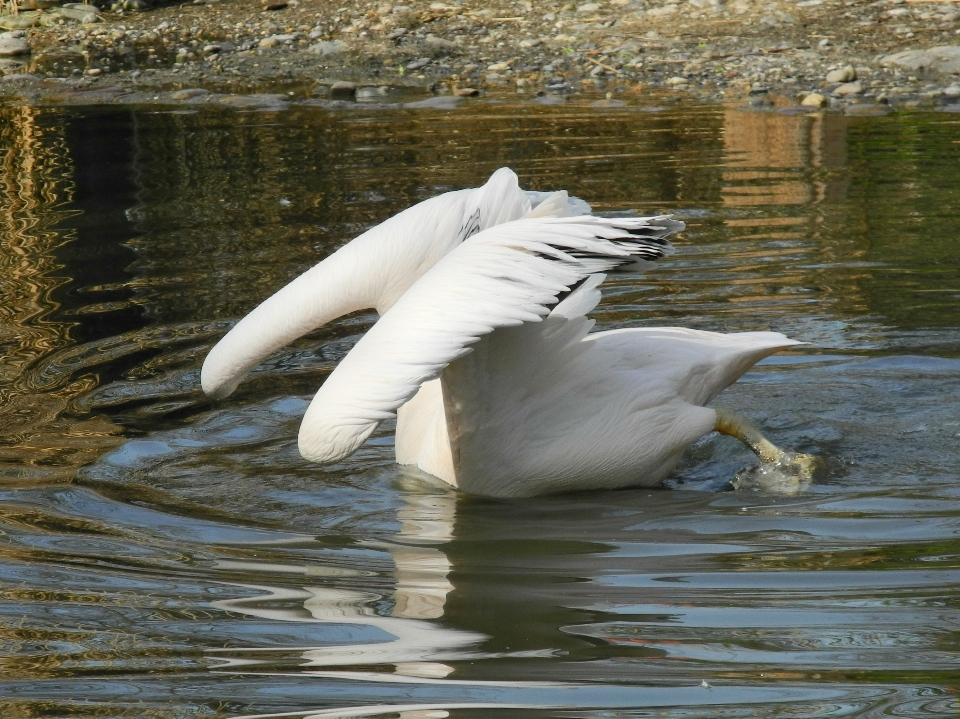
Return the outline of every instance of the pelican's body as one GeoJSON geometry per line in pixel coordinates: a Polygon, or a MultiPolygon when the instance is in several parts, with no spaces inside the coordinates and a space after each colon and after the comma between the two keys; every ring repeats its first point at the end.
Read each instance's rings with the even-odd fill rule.
{"type": "Polygon", "coordinates": [[[761,358],[794,343],[775,332],[721,334],[678,328],[624,329],[588,334],[593,322],[581,315],[570,318],[554,313],[542,322],[498,330],[477,341],[471,353],[447,366],[440,378],[424,384],[414,399],[399,409],[395,450],[399,464],[413,465],[465,491],[485,496],[518,497],[577,490],[657,485],[670,473],[691,443],[716,428],[716,410],[703,406],[761,358]]]}
{"type": "Polygon", "coordinates": [[[445,194],[409,209],[353,241],[269,299],[236,326],[209,354],[201,374],[204,390],[214,398],[228,395],[247,372],[273,350],[335,317],[374,306],[382,316],[321,387],[304,417],[299,442],[302,455],[318,462],[336,461],[356,451],[381,421],[397,414],[397,462],[415,466],[467,492],[490,496],[513,497],[582,489],[656,485],[671,471],[691,442],[720,426],[717,411],[704,406],[758,360],[796,342],[774,332],[719,334],[678,328],[628,329],[589,334],[594,322],[585,316],[596,306],[604,271],[620,268],[642,269],[672,250],[665,238],[684,225],[666,217],[606,219],[587,216],[588,205],[563,193],[523,193],[510,170],[498,170],[484,187],[445,194]]]}

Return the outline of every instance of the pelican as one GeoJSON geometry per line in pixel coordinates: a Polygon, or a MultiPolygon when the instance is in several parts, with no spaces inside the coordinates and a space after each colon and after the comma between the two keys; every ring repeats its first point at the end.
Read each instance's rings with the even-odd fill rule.
{"type": "Polygon", "coordinates": [[[202,389],[212,399],[227,397],[250,370],[283,345],[347,313],[372,308],[381,316],[325,380],[307,409],[299,433],[299,451],[316,463],[333,463],[354,453],[382,421],[396,417],[396,458],[466,492],[493,497],[526,497],[567,491],[657,485],[671,472],[689,445],[713,430],[739,438],[766,463],[797,463],[805,472],[813,459],[779,450],[740,414],[706,405],[762,358],[798,343],[776,332],[715,333],[674,327],[622,329],[591,333],[594,322],[586,316],[600,302],[599,286],[611,270],[645,271],[674,250],[667,238],[685,225],[669,216],[604,218],[591,215],[589,204],[562,191],[551,193],[522,191],[512,170],[501,167],[482,187],[446,193],[415,205],[362,234],[267,299],[232,328],[208,354],[201,372],[202,389]]]}

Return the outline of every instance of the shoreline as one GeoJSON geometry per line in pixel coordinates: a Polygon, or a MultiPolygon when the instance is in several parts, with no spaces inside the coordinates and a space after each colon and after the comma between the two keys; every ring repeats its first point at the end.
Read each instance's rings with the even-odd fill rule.
{"type": "Polygon", "coordinates": [[[732,102],[761,107],[882,111],[884,106],[960,108],[960,5],[950,2],[827,0],[688,0],[680,4],[661,0],[613,0],[583,3],[456,0],[452,2],[360,3],[338,8],[322,0],[277,0],[267,10],[243,0],[200,0],[138,12],[114,12],[77,4],[0,19],[34,26],[5,31],[0,41],[0,98],[32,102],[78,102],[78,96],[115,95],[109,102],[206,102],[214,98],[272,97],[275,104],[290,98],[299,101],[386,103],[447,98],[482,96],[527,96],[551,103],[574,95],[615,106],[678,99],[732,102]],[[22,54],[2,54],[3,48],[20,48],[22,54]]]}

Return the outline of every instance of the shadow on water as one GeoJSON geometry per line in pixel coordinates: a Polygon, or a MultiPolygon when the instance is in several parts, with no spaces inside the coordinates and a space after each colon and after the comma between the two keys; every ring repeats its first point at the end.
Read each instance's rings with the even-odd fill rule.
{"type": "Polygon", "coordinates": [[[905,114],[877,118],[756,113],[715,106],[597,112],[580,106],[486,105],[448,112],[293,109],[282,112],[0,109],[3,192],[0,281],[0,712],[5,717],[361,717],[581,717],[958,716],[956,669],[960,657],[960,490],[956,472],[960,431],[960,242],[960,124],[943,114],[905,114]],[[298,423],[312,391],[375,318],[361,313],[313,333],[271,358],[227,401],[211,405],[197,389],[200,362],[217,338],[259,300],[370,225],[437,192],[478,184],[505,163],[531,188],[568,188],[602,211],[675,212],[689,223],[674,257],[651,275],[613,280],[596,317],[602,327],[676,324],[711,330],[778,329],[810,345],[766,361],[724,394],[724,404],[752,416],[783,444],[824,457],[828,468],[809,490],[794,497],[728,489],[731,477],[752,460],[733,441],[715,436],[699,441],[663,490],[628,490],[503,503],[460,496],[394,466],[390,425],[345,463],[319,468],[302,461],[294,447],[298,423]]]}

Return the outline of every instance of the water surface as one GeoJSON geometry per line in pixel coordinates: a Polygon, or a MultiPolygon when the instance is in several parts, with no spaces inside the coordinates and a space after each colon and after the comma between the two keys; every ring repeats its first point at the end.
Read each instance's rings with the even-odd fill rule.
{"type": "Polygon", "coordinates": [[[3,157],[0,269],[0,712],[5,717],[672,717],[957,717],[960,639],[960,120],[944,112],[862,117],[785,114],[693,105],[616,109],[489,102],[455,110],[166,111],[147,109],[0,109],[0,151],[3,157]],[[419,200],[450,189],[476,185],[502,164],[512,166],[530,189],[567,188],[604,212],[674,212],[689,224],[674,255],[652,274],[613,279],[596,315],[600,328],[669,324],[724,331],[775,329],[810,344],[766,361],[720,397],[721,404],[752,416],[778,443],[823,457],[825,468],[807,491],[794,495],[731,490],[730,481],[753,457],[733,440],[712,435],[696,445],[663,490],[628,490],[504,502],[460,496],[396,468],[388,425],[351,459],[330,467],[311,466],[296,453],[296,429],[310,395],[375,317],[360,313],[313,333],[263,363],[228,401],[212,404],[198,391],[200,362],[213,343],[257,302],[362,230],[419,200]]]}

